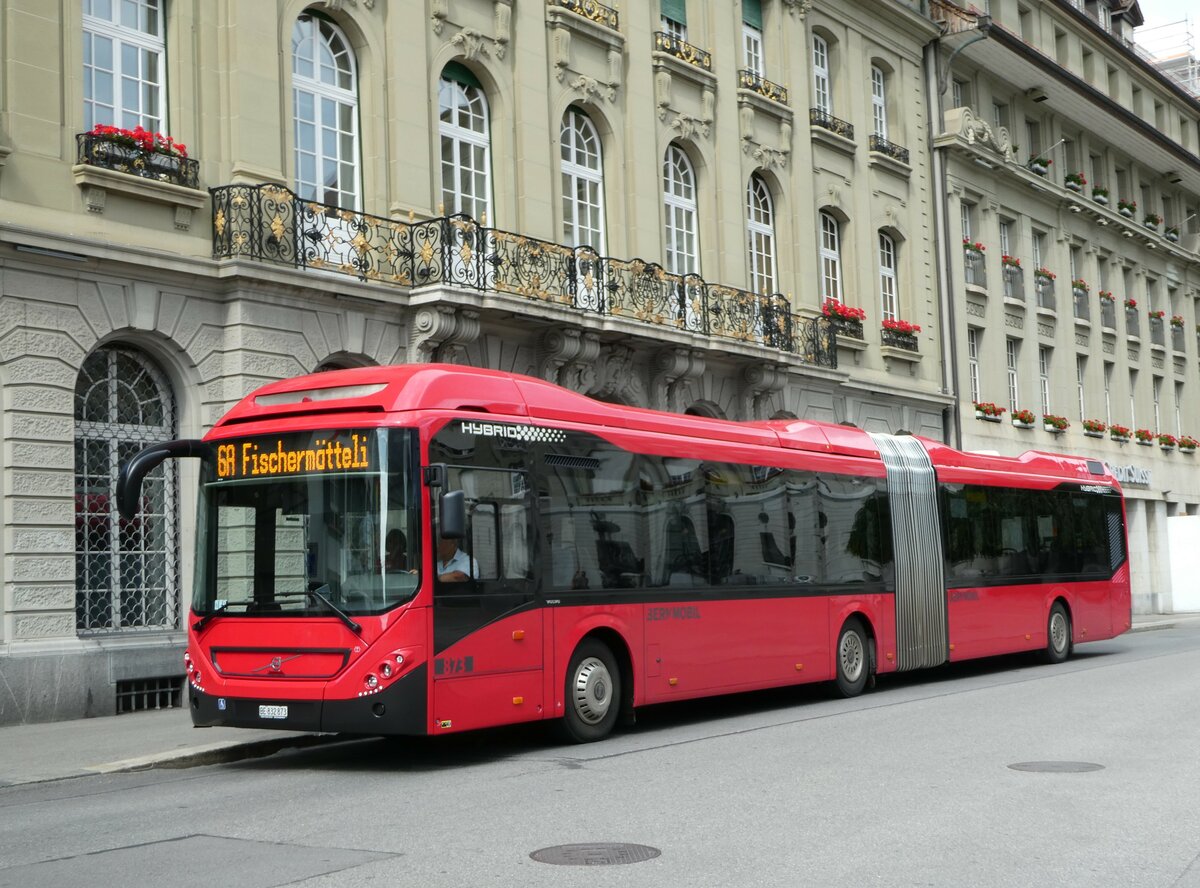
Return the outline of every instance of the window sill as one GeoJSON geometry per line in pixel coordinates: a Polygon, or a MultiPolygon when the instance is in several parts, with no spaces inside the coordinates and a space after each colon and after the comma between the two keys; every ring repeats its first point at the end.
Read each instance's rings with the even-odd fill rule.
{"type": "Polygon", "coordinates": [[[894,361],[900,367],[907,368],[910,374],[915,376],[917,368],[923,358],[920,352],[889,346],[881,346],[880,351],[887,368],[891,370],[894,361]]]}
{"type": "Polygon", "coordinates": [[[1039,307],[1035,310],[1039,319],[1044,319],[1048,321],[1057,321],[1057,312],[1055,309],[1043,307],[1039,307]]]}
{"type": "Polygon", "coordinates": [[[852,157],[856,153],[857,143],[853,140],[840,135],[825,127],[814,124],[810,124],[811,141],[815,144],[820,144],[852,157]]]}
{"type": "Polygon", "coordinates": [[[793,117],[793,111],[789,106],[768,98],[750,89],[739,87],[737,91],[737,97],[739,105],[753,107],[760,111],[790,123],[793,117]]]}
{"type": "Polygon", "coordinates": [[[577,13],[565,8],[548,5],[546,14],[548,23],[559,25],[586,35],[610,48],[623,52],[625,44],[624,36],[618,31],[614,31],[606,25],[593,21],[577,13]]]}
{"type": "Polygon", "coordinates": [[[869,166],[879,168],[890,172],[902,178],[907,179],[911,177],[912,169],[911,165],[900,161],[883,152],[877,151],[869,151],[868,156],[869,166]]]}
{"type": "Polygon", "coordinates": [[[1021,309],[1023,312],[1026,308],[1026,302],[1022,299],[1010,296],[1005,296],[1003,299],[1003,304],[1008,307],[1017,308],[1021,309]]]}
{"type": "Polygon", "coordinates": [[[978,296],[986,300],[988,294],[986,286],[978,284],[966,283],[965,288],[966,292],[969,294],[978,296]]]}
{"type": "Polygon", "coordinates": [[[85,205],[89,212],[104,213],[107,193],[111,191],[141,200],[164,204],[175,207],[175,228],[182,230],[190,229],[193,211],[203,207],[208,197],[207,192],[85,164],[77,164],[71,168],[76,185],[82,189],[85,205]]]}
{"type": "Polygon", "coordinates": [[[717,77],[712,71],[678,58],[670,53],[655,49],[652,53],[652,63],[654,68],[664,70],[671,74],[690,81],[700,88],[716,89],[717,77]]]}

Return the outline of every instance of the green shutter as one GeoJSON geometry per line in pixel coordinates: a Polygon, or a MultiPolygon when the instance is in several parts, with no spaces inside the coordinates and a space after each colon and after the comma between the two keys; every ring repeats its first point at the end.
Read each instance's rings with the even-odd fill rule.
{"type": "Polygon", "coordinates": [[[744,23],[761,31],[763,30],[763,26],[761,0],[742,0],[743,18],[744,23]]]}
{"type": "Polygon", "coordinates": [[[686,0],[660,0],[660,16],[686,26],[686,0]]]}
{"type": "Polygon", "coordinates": [[[482,85],[478,79],[470,70],[460,63],[456,62],[450,62],[443,69],[441,77],[464,85],[482,89],[482,85]]]}

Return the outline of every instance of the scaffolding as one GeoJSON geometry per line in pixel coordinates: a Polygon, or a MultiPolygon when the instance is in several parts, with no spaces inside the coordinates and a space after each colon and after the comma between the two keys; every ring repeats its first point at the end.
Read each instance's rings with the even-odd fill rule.
{"type": "Polygon", "coordinates": [[[1149,27],[1141,27],[1136,30],[1134,48],[1143,58],[1194,96],[1200,99],[1200,61],[1196,55],[1191,21],[1186,18],[1180,21],[1149,27]]]}

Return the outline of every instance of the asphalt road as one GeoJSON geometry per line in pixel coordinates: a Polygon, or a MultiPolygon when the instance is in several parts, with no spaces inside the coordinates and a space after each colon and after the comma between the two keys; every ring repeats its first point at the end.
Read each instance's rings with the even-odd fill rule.
{"type": "Polygon", "coordinates": [[[598,745],[562,746],[537,727],[421,741],[356,740],[277,754],[268,758],[191,768],[88,777],[0,789],[0,887],[33,888],[112,884],[220,888],[383,886],[1010,886],[1200,886],[1200,704],[1200,625],[1192,624],[1081,646],[1072,660],[1055,668],[1018,656],[881,680],[875,691],[855,700],[836,700],[821,686],[653,708],[640,714],[638,725],[598,745]],[[592,844],[583,860],[637,859],[614,865],[556,865],[531,859],[531,852],[568,844],[592,844]]]}

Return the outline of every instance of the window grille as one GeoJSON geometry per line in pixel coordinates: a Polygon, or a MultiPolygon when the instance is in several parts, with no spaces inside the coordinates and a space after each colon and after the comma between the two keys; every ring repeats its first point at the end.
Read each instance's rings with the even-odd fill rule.
{"type": "Polygon", "coordinates": [[[178,708],[182,707],[184,676],[171,676],[143,679],[118,681],[116,688],[116,715],[132,712],[178,708]]]}

